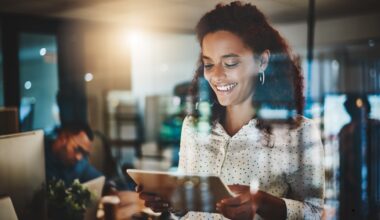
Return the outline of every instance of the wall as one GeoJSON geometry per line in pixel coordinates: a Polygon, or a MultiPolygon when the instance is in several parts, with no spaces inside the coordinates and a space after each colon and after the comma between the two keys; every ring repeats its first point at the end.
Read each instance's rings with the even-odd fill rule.
{"type": "Polygon", "coordinates": [[[317,19],[315,29],[315,42],[314,59],[312,71],[312,75],[308,76],[307,71],[306,53],[307,49],[307,26],[306,21],[302,22],[287,24],[275,25],[280,32],[288,41],[293,48],[295,53],[300,55],[303,60],[303,69],[305,76],[306,87],[310,90],[308,94],[314,100],[321,101],[326,93],[347,92],[372,92],[380,87],[376,82],[380,80],[380,73],[376,59],[380,58],[379,38],[380,40],[380,14],[369,14],[365,15],[338,18],[321,20],[317,19]]]}
{"type": "MultiPolygon", "coordinates": [[[[365,39],[380,38],[380,14],[371,14],[365,15],[348,17],[329,19],[321,20],[317,18],[315,28],[315,43],[316,47],[339,45],[365,39]]],[[[305,53],[307,38],[307,25],[306,20],[302,22],[277,25],[273,25],[287,38],[291,46],[305,53]]]]}
{"type": "Polygon", "coordinates": [[[85,71],[83,74],[83,78],[86,73],[93,73],[93,79],[85,84],[87,97],[88,97],[88,115],[90,124],[92,128],[99,130],[105,133],[106,129],[105,118],[106,118],[105,99],[108,91],[113,90],[131,90],[131,80],[130,51],[125,42],[123,30],[115,27],[110,28],[102,27],[89,27],[84,30],[84,53],[85,71]]]}
{"type": "MultiPolygon", "coordinates": [[[[194,34],[153,32],[133,30],[126,27],[102,28],[89,28],[85,30],[84,39],[86,71],[94,74],[94,79],[86,84],[90,122],[94,128],[104,131],[105,103],[105,97],[108,90],[130,90],[137,97],[140,113],[144,114],[145,100],[147,96],[160,95],[164,96],[171,95],[176,84],[191,80],[194,72],[200,49],[194,34]]],[[[317,49],[334,47],[354,42],[380,37],[379,20],[380,22],[380,14],[365,15],[323,20],[317,20],[315,31],[315,43],[317,49]]],[[[306,21],[295,23],[274,25],[283,35],[298,54],[304,57],[306,53],[307,27],[306,21]]],[[[327,66],[314,66],[313,85],[313,94],[320,94],[324,88],[319,88],[327,78],[321,78],[318,73],[332,67],[330,62],[327,66]]],[[[333,80],[337,80],[337,75],[333,80]]],[[[304,62],[304,71],[306,67],[304,62]]]]}
{"type": "Polygon", "coordinates": [[[159,95],[163,96],[172,95],[175,85],[192,80],[199,55],[200,50],[195,35],[186,34],[164,33],[156,33],[130,32],[131,56],[132,90],[133,94],[138,98],[141,115],[144,113],[145,103],[147,96],[159,95]]]}
{"type": "MultiPolygon", "coordinates": [[[[2,42],[1,37],[2,39],[2,30],[0,25],[0,106],[3,106],[4,104],[4,93],[3,82],[4,84],[3,75],[3,63],[2,46],[2,42]]],[[[1,23],[1,19],[0,21],[1,23]]]]}

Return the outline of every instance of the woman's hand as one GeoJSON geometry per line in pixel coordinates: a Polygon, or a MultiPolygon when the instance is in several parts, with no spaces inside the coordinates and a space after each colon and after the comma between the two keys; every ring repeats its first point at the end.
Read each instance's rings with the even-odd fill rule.
{"type": "Polygon", "coordinates": [[[237,197],[226,199],[224,199],[217,203],[217,210],[227,218],[232,219],[237,219],[241,220],[248,219],[252,220],[256,214],[257,206],[250,192],[250,187],[243,185],[230,185],[229,187],[236,195],[237,193],[237,197]]]}
{"type": "Polygon", "coordinates": [[[153,193],[143,192],[143,187],[142,185],[138,185],[137,187],[136,185],[136,192],[139,193],[139,198],[145,201],[144,205],[149,208],[150,208],[155,212],[164,212],[169,210],[170,206],[170,202],[164,200],[164,199],[157,195],[153,193]]]}

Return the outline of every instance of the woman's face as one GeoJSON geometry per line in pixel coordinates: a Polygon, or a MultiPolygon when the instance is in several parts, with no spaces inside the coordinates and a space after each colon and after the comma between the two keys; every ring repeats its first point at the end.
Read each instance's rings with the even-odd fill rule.
{"type": "Polygon", "coordinates": [[[227,31],[219,31],[207,34],[203,39],[202,44],[202,58],[204,66],[204,74],[206,79],[215,93],[219,102],[223,106],[239,105],[246,101],[251,100],[255,76],[257,76],[260,69],[260,63],[255,58],[252,50],[245,45],[239,36],[227,31]]]}

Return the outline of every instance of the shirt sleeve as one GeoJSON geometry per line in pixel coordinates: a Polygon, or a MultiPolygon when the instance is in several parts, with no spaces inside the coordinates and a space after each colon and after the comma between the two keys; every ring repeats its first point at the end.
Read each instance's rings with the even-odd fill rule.
{"type": "Polygon", "coordinates": [[[78,175],[79,181],[83,183],[101,176],[103,175],[89,163],[88,158],[84,158],[78,162],[75,168],[76,175],[78,175]]]}
{"type": "Polygon", "coordinates": [[[299,130],[298,141],[298,145],[296,148],[296,163],[294,171],[287,174],[287,182],[290,187],[289,193],[286,198],[282,198],[285,202],[287,210],[287,219],[291,220],[300,219],[321,219],[323,209],[324,193],[324,185],[325,179],[323,162],[324,156],[324,151],[319,130],[311,121],[306,121],[299,130]]]}

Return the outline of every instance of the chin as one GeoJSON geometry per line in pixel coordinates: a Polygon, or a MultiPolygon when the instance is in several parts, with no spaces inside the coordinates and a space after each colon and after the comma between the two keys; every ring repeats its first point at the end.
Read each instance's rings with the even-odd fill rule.
{"type": "Polygon", "coordinates": [[[224,107],[225,107],[229,106],[233,104],[236,97],[233,93],[225,94],[223,94],[221,95],[214,91],[216,94],[217,99],[219,104],[224,107]]]}
{"type": "Polygon", "coordinates": [[[221,106],[225,107],[231,105],[231,102],[227,100],[219,100],[218,98],[218,102],[221,106]]]}

